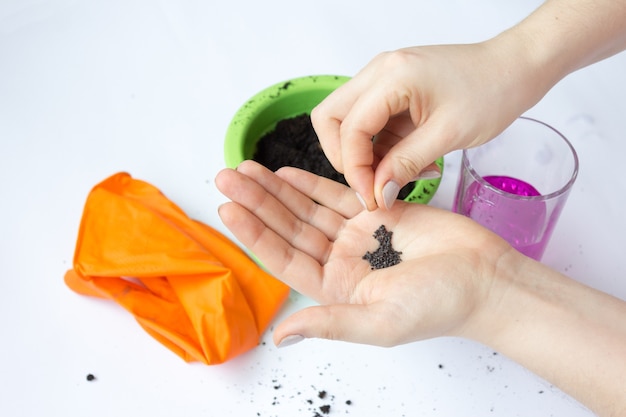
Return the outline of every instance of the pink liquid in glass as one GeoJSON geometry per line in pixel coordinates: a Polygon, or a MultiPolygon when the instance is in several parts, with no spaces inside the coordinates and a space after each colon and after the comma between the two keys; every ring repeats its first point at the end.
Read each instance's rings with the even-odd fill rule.
{"type": "Polygon", "coordinates": [[[484,180],[495,187],[503,191],[513,194],[523,196],[539,196],[540,194],[533,186],[524,181],[514,178],[506,176],[485,176],[484,180]]]}
{"type": "Polygon", "coordinates": [[[546,217],[546,204],[544,200],[529,199],[524,197],[540,196],[539,192],[531,185],[524,181],[515,178],[504,176],[485,176],[484,180],[494,187],[505,192],[497,191],[478,182],[471,183],[467,189],[462,200],[457,207],[458,212],[471,218],[499,235],[506,240],[519,251],[532,258],[539,260],[543,253],[554,225],[546,217]]]}

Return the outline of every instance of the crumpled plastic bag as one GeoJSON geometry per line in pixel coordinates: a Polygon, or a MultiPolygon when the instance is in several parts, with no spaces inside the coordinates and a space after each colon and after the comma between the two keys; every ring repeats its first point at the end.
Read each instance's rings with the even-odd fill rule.
{"type": "Polygon", "coordinates": [[[207,364],[222,363],[257,346],[261,336],[289,294],[289,288],[267,273],[243,252],[236,244],[214,229],[190,218],[156,188],[125,173],[117,173],[94,187],[87,198],[79,230],[72,269],[65,274],[65,283],[77,293],[113,300],[130,312],[147,333],[188,362],[198,361],[207,364]]]}

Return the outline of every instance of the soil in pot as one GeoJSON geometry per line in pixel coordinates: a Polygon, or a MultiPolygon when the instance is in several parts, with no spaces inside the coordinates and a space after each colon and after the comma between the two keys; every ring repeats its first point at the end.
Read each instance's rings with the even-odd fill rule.
{"type": "MultiPolygon", "coordinates": [[[[275,129],[265,135],[258,141],[256,151],[252,159],[260,163],[269,169],[275,171],[284,166],[290,166],[300,168],[347,185],[346,181],[343,175],[334,169],[324,154],[308,114],[303,114],[295,117],[282,119],[278,122],[275,129]]],[[[401,189],[398,199],[404,200],[410,193],[415,183],[410,183],[401,189]]]]}

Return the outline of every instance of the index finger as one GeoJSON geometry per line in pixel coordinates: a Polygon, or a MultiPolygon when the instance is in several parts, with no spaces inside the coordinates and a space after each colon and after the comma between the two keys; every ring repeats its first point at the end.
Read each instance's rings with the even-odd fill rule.
{"type": "Polygon", "coordinates": [[[331,93],[311,111],[310,117],[319,141],[326,156],[334,168],[343,174],[343,164],[341,154],[340,128],[342,122],[352,106],[359,94],[355,79],[354,78],[339,87],[331,93]]]}
{"type": "Polygon", "coordinates": [[[365,202],[368,209],[372,210],[377,207],[374,191],[374,170],[377,163],[374,147],[373,138],[383,130],[393,115],[405,110],[409,103],[397,96],[392,89],[388,89],[376,83],[361,95],[354,103],[342,123],[340,129],[341,151],[345,177],[350,186],[358,192],[365,202]]]}
{"type": "Polygon", "coordinates": [[[354,108],[368,86],[366,77],[359,75],[340,87],[332,93],[311,112],[311,119],[324,153],[336,170],[343,173],[349,185],[361,196],[370,211],[376,208],[373,189],[374,177],[373,165],[374,161],[372,138],[384,126],[386,121],[378,122],[377,126],[372,127],[367,125],[363,128],[358,117],[353,116],[354,108]]]}

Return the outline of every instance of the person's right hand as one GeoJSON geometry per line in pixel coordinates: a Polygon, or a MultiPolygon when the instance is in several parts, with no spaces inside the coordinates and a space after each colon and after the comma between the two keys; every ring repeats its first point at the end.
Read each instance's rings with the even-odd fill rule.
{"type": "Polygon", "coordinates": [[[347,182],[361,197],[369,211],[377,207],[390,208],[395,201],[401,186],[419,178],[432,178],[441,174],[433,161],[449,152],[479,145],[495,137],[547,91],[537,79],[528,79],[528,66],[515,48],[507,48],[512,43],[497,38],[490,41],[475,44],[416,47],[380,54],[352,79],[332,93],[312,111],[311,118],[324,152],[334,167],[345,175],[347,182]]]}

